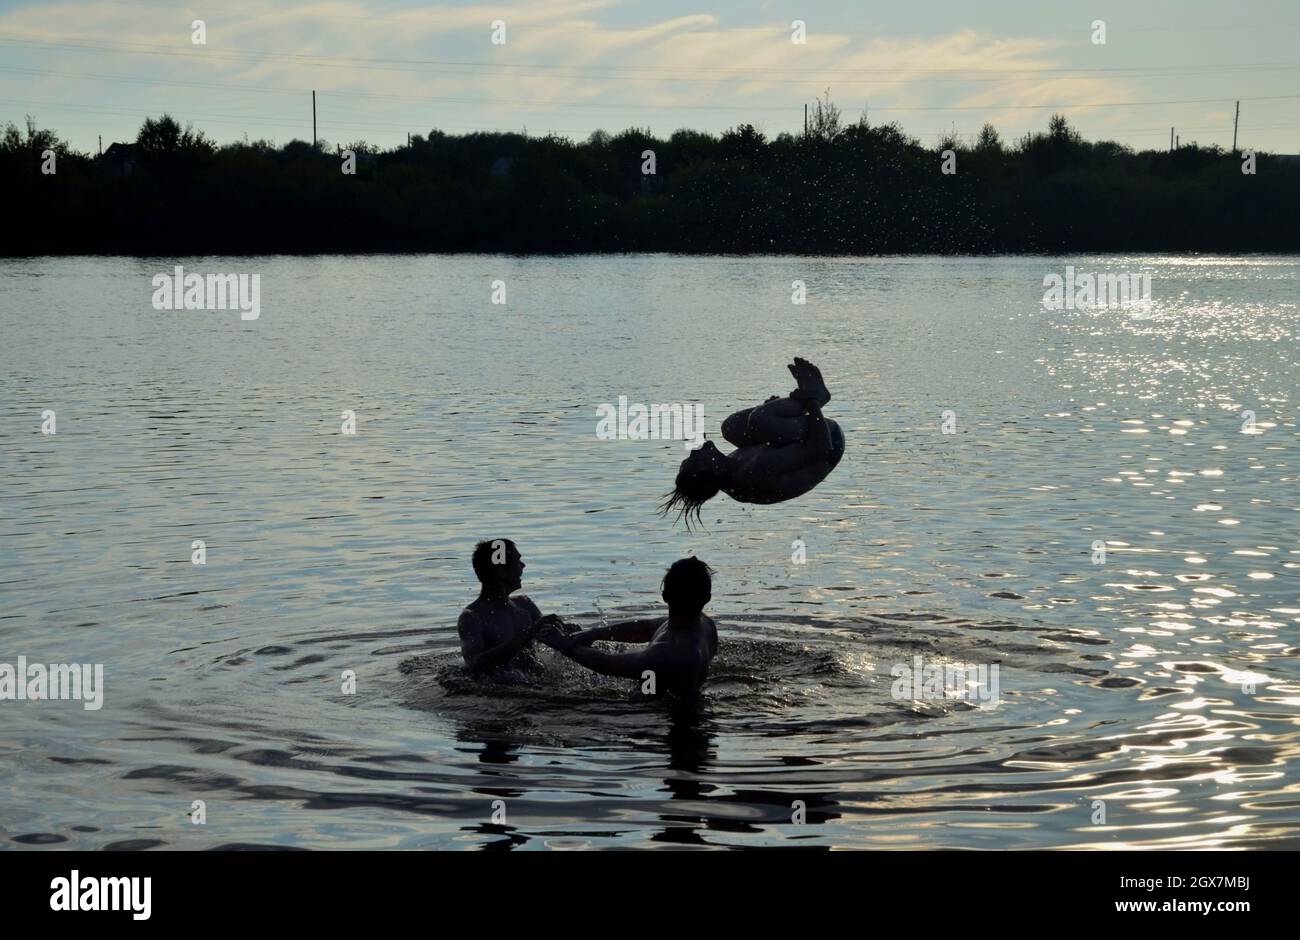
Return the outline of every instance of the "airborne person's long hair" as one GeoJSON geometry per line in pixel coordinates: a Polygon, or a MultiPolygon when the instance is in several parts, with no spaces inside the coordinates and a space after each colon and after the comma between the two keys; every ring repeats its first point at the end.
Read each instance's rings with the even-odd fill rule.
{"type": "Polygon", "coordinates": [[[701,514],[703,505],[720,491],[720,487],[707,476],[682,469],[675,478],[675,489],[665,497],[659,508],[659,514],[666,516],[674,510],[678,511],[676,521],[685,521],[688,531],[692,529],[692,516],[696,525],[702,525],[701,514]]]}

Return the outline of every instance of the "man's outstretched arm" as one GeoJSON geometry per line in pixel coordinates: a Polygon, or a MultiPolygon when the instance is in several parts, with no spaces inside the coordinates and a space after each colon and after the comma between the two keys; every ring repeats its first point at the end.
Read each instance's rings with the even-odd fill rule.
{"type": "Polygon", "coordinates": [[[593,671],[605,675],[634,679],[641,679],[644,671],[651,668],[650,658],[643,652],[610,654],[584,646],[570,649],[565,653],[576,662],[593,671]]]}
{"type": "Polygon", "coordinates": [[[628,643],[648,643],[657,629],[663,622],[662,618],[654,618],[628,621],[590,629],[577,634],[570,638],[570,645],[577,646],[588,645],[592,642],[600,640],[628,643]]]}

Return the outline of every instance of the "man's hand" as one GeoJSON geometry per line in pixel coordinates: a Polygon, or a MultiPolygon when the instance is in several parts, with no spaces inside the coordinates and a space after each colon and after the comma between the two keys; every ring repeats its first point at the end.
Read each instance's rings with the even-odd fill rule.
{"type": "Polygon", "coordinates": [[[566,638],[566,633],[576,629],[565,623],[558,615],[550,614],[540,618],[532,627],[538,641],[555,649],[562,649],[561,644],[566,638]]]}
{"type": "Polygon", "coordinates": [[[570,635],[558,637],[551,645],[557,650],[566,654],[577,648],[590,646],[596,638],[589,631],[570,635]]]}

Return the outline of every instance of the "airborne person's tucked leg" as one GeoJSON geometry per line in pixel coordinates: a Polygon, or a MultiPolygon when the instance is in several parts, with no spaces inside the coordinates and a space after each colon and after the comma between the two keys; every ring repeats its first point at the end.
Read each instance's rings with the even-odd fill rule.
{"type": "Polygon", "coordinates": [[[805,403],[812,401],[822,408],[830,401],[831,396],[817,367],[798,356],[788,367],[799,386],[786,397],[773,396],[761,405],[734,413],[723,422],[721,430],[725,439],[737,447],[761,445],[777,447],[804,442],[812,429],[809,424],[809,411],[805,403]]]}
{"type": "Polygon", "coordinates": [[[790,397],[774,398],[761,405],[734,413],[723,422],[722,431],[724,438],[736,447],[763,445],[770,446],[780,446],[796,443],[802,440],[807,430],[807,415],[802,402],[790,397]]]}

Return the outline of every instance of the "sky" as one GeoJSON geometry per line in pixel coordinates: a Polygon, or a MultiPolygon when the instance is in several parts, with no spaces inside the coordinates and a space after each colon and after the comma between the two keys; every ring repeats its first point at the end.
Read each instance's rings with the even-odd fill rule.
{"type": "Polygon", "coordinates": [[[682,128],[715,132],[749,122],[770,136],[802,129],[804,105],[827,92],[849,120],[895,121],[928,146],[950,131],[972,139],[987,120],[1008,140],[1044,127],[1053,111],[1061,112],[1089,139],[1112,139],[1139,149],[1167,149],[1171,125],[1182,142],[1231,147],[1235,101],[1241,99],[1239,147],[1300,154],[1300,4],[1293,0],[1125,0],[818,2],[811,0],[534,0],[530,2],[432,5],[401,0],[227,0],[200,2],[149,0],[0,1],[0,124],[30,115],[83,152],[134,138],[143,118],[167,112],[217,141],[312,139],[311,91],[317,91],[318,137],[332,145],[364,140],[386,148],[405,142],[407,133],[503,130],[584,138],[597,129],[647,128],[660,137],[682,128]],[[193,21],[203,20],[206,43],[194,43],[193,21]],[[804,22],[806,43],[792,42],[795,20],[804,22]],[[1094,42],[1097,19],[1105,23],[1105,44],[1094,42]]]}

